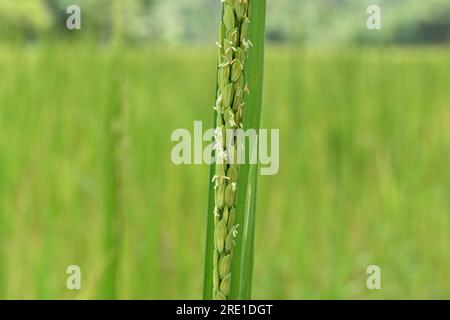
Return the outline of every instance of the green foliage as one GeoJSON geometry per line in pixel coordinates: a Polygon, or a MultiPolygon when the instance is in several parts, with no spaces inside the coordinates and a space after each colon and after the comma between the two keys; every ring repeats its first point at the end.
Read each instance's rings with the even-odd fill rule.
{"type": "Polygon", "coordinates": [[[40,0],[22,0],[20,1],[0,1],[0,38],[14,39],[18,37],[33,37],[40,33],[48,32],[52,24],[52,18],[46,7],[44,2],[40,0]]]}
{"type": "MultiPolygon", "coordinates": [[[[358,43],[391,43],[448,42],[450,37],[448,17],[450,13],[450,2],[446,0],[375,0],[268,0],[267,38],[271,42],[289,42],[320,46],[343,45],[358,43]],[[366,7],[375,3],[381,6],[383,30],[377,32],[369,32],[366,27],[366,7]]],[[[124,23],[124,38],[130,43],[161,42],[172,43],[215,42],[216,21],[220,18],[220,0],[123,0],[119,17],[112,17],[110,8],[113,1],[105,0],[77,0],[76,3],[82,8],[83,24],[82,36],[95,41],[110,42],[114,19],[121,19],[124,23]]],[[[24,38],[59,39],[63,36],[70,39],[75,35],[65,32],[66,7],[74,1],[64,0],[5,0],[0,2],[0,39],[24,38]]]]}
{"type": "MultiPolygon", "coordinates": [[[[281,128],[280,171],[278,175],[260,177],[258,184],[258,214],[256,226],[253,298],[376,298],[450,298],[449,208],[450,116],[448,107],[450,63],[447,49],[394,49],[351,51],[308,51],[269,47],[266,56],[264,109],[261,128],[281,128]],[[369,291],[365,286],[368,264],[378,264],[382,269],[382,291],[369,291]]],[[[1,266],[2,292],[6,298],[93,298],[103,294],[100,284],[108,260],[104,247],[106,181],[104,175],[105,123],[114,91],[115,70],[109,50],[74,45],[30,49],[1,47],[0,55],[0,150],[1,266]],[[77,263],[82,269],[82,291],[69,291],[65,289],[66,266],[77,263]]],[[[124,94],[129,110],[126,124],[128,137],[124,169],[122,249],[117,271],[117,298],[201,298],[203,276],[205,197],[208,187],[208,166],[174,166],[170,160],[170,135],[175,128],[192,128],[194,118],[211,124],[210,110],[215,90],[215,49],[200,48],[177,48],[126,49],[120,57],[123,69],[124,94]]]]}
{"type": "Polygon", "coordinates": [[[407,42],[423,42],[426,35],[417,34],[417,29],[424,23],[435,25],[439,32],[446,33],[448,37],[438,41],[449,41],[449,24],[442,21],[450,14],[450,3],[445,0],[422,1],[418,0],[362,0],[318,0],[314,1],[304,0],[277,0],[268,2],[268,9],[271,13],[268,18],[268,38],[277,41],[287,41],[305,43],[311,45],[327,46],[340,44],[363,43],[396,43],[407,37],[407,42]],[[372,4],[378,4],[382,11],[382,21],[383,29],[379,32],[368,32],[366,25],[367,14],[365,9],[372,4]]]}

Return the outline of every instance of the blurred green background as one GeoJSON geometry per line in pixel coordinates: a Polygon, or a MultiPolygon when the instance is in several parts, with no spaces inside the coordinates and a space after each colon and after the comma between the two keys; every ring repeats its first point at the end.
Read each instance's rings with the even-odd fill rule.
{"type": "MultiPolygon", "coordinates": [[[[208,182],[208,166],[175,166],[170,160],[172,130],[192,127],[195,119],[210,124],[215,93],[215,39],[220,10],[220,1],[202,0],[78,0],[0,0],[0,298],[77,299],[98,298],[201,299],[208,182]],[[78,4],[82,10],[82,30],[68,31],[65,26],[67,5],[78,4]],[[66,266],[78,264],[82,272],[82,290],[69,291],[66,287],[66,266]]],[[[264,299],[385,299],[450,298],[450,19],[449,1],[268,0],[266,67],[262,128],[280,128],[280,174],[261,177],[259,183],[253,297],[264,299]],[[366,7],[377,2],[382,8],[382,31],[366,30],[366,7]],[[382,267],[382,289],[371,291],[366,288],[366,267],[373,264],[382,267]]]]}

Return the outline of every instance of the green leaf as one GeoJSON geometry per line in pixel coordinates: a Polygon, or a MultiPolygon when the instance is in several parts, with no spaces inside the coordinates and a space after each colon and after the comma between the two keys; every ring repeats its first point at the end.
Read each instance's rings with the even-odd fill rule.
{"type": "MultiPolygon", "coordinates": [[[[236,239],[236,245],[232,262],[232,266],[231,299],[251,299],[251,293],[252,276],[253,266],[253,254],[256,206],[257,181],[258,173],[258,164],[246,164],[240,166],[238,182],[238,196],[237,213],[238,235],[236,239]]],[[[260,127],[260,119],[262,106],[263,88],[263,83],[265,24],[266,0],[259,0],[257,1],[250,1],[249,12],[250,22],[248,32],[248,38],[252,41],[253,45],[249,52],[246,71],[250,93],[245,99],[244,122],[244,129],[252,128],[258,131],[260,127]]],[[[246,155],[249,156],[249,147],[246,143],[246,155]]]]}

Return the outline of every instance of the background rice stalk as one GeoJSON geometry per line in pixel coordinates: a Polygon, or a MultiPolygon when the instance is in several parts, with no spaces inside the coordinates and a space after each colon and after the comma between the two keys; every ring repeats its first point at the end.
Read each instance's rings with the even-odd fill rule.
{"type": "Polygon", "coordinates": [[[120,0],[116,0],[111,3],[111,15],[113,23],[113,43],[112,47],[113,53],[112,67],[114,71],[111,83],[110,101],[106,116],[106,132],[105,167],[105,240],[106,264],[102,282],[104,298],[109,299],[118,299],[118,293],[117,286],[119,274],[121,250],[123,245],[124,223],[124,181],[125,133],[125,112],[123,68],[121,57],[122,51],[122,41],[123,25],[120,0]]]}

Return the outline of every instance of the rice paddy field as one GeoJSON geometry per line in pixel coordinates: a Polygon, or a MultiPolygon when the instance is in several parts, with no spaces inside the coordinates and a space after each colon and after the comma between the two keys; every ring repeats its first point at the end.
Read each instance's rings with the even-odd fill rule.
{"type": "MultiPolygon", "coordinates": [[[[171,162],[171,132],[178,128],[192,129],[194,120],[203,120],[205,125],[212,125],[212,108],[215,98],[215,52],[213,47],[178,47],[126,48],[116,56],[109,47],[68,43],[55,45],[0,45],[0,297],[8,299],[80,299],[97,298],[142,299],[201,299],[202,290],[207,198],[209,169],[206,165],[176,166],[171,162]],[[74,264],[80,266],[82,273],[81,290],[68,291],[66,267],[74,264]],[[104,286],[107,277],[115,280],[104,286]]],[[[253,297],[259,299],[450,299],[450,56],[448,48],[360,48],[340,50],[269,46],[267,50],[262,128],[280,128],[280,170],[277,176],[260,176],[259,184],[253,284],[253,297]],[[381,290],[368,290],[366,267],[377,264],[381,269],[381,290]]]]}

